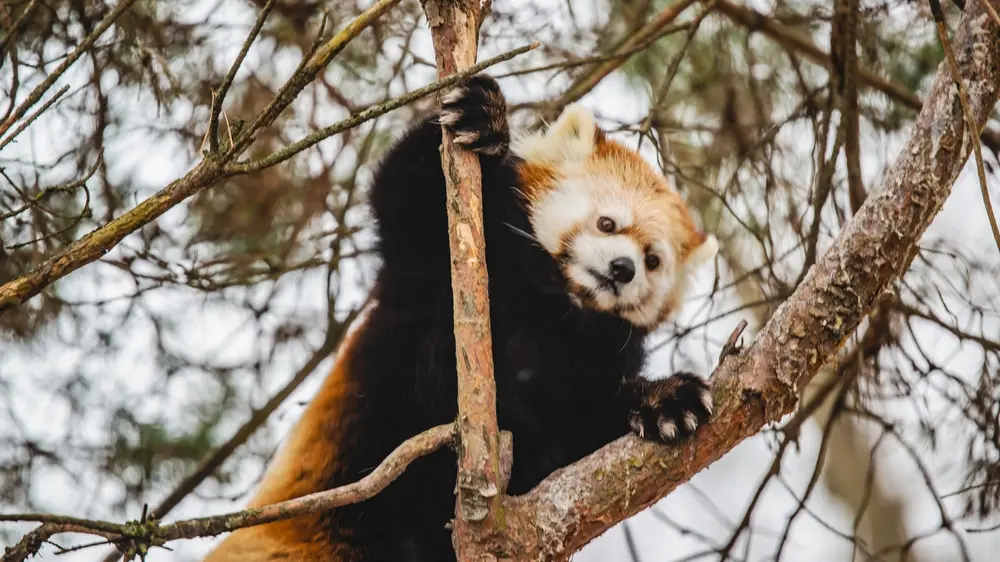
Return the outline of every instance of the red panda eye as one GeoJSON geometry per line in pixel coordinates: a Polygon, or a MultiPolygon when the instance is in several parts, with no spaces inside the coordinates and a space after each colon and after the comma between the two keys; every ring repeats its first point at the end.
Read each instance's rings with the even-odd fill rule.
{"type": "Polygon", "coordinates": [[[651,271],[656,269],[660,264],[660,260],[657,256],[652,254],[648,254],[645,258],[645,264],[647,269],[651,271]]]}
{"type": "Polygon", "coordinates": [[[615,229],[615,222],[611,219],[607,217],[601,217],[598,221],[597,226],[602,232],[609,233],[613,232],[615,229]]]}

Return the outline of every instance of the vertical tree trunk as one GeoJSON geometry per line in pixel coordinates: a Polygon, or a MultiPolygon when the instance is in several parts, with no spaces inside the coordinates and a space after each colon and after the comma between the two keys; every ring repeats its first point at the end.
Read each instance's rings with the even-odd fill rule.
{"type": "MultiPolygon", "coordinates": [[[[494,560],[485,547],[490,535],[497,536],[500,509],[500,459],[493,373],[491,334],[482,211],[481,172],[477,154],[453,146],[451,135],[444,131],[441,153],[446,180],[458,386],[458,427],[459,431],[456,517],[453,530],[453,543],[460,561],[494,560]]],[[[424,0],[423,5],[431,29],[439,76],[443,77],[474,65],[476,60],[479,28],[486,9],[478,0],[424,0]]]]}

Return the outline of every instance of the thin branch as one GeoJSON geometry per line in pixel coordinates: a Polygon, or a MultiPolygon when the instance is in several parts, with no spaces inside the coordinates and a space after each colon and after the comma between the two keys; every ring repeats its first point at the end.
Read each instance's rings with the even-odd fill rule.
{"type": "MultiPolygon", "coordinates": [[[[213,185],[223,178],[238,174],[256,172],[284,161],[305,149],[337,133],[350,129],[399,107],[464,79],[468,74],[462,73],[436,82],[392,101],[369,108],[360,114],[337,123],[258,161],[223,166],[225,159],[205,159],[192,170],[121,216],[84,236],[29,272],[0,286],[0,312],[24,302],[36,295],[49,285],[81,267],[102,257],[126,236],[139,229],[192,195],[213,185]]],[[[468,70],[469,74],[536,47],[539,43],[535,43],[483,62],[468,70]]]]}
{"type": "MultiPolygon", "coordinates": [[[[753,31],[759,31],[780,43],[789,47],[802,54],[809,60],[825,68],[830,68],[831,56],[799,33],[773,20],[757,10],[736,5],[724,0],[717,0],[717,9],[735,22],[753,31]]],[[[902,84],[881,77],[866,67],[858,67],[858,78],[860,83],[877,89],[894,99],[915,110],[919,110],[922,104],[920,99],[902,84]]],[[[710,0],[700,0],[705,3],[710,0]]]]}
{"type": "Polygon", "coordinates": [[[990,16],[999,27],[1000,25],[1000,15],[996,9],[986,0],[980,0],[984,7],[990,15],[990,16]]]}
{"type": "MultiPolygon", "coordinates": [[[[938,35],[945,53],[951,75],[956,86],[963,111],[964,118],[968,127],[973,146],[978,176],[985,209],[994,238],[997,249],[1000,250],[1000,232],[990,199],[989,189],[985,173],[979,136],[982,128],[976,126],[969,105],[966,89],[963,83],[955,56],[948,37],[943,13],[939,0],[929,0],[938,35]]],[[[983,2],[984,6],[991,8],[988,2],[983,2]]]]}
{"type": "MultiPolygon", "coordinates": [[[[595,63],[617,60],[623,58],[628,57],[645,49],[649,45],[639,45],[627,50],[607,55],[597,55],[566,60],[538,66],[514,70],[500,74],[494,74],[493,77],[499,80],[505,78],[525,75],[557,69],[563,70],[595,63]]],[[[690,23],[685,23],[672,26],[665,30],[663,36],[682,31],[691,27],[690,23]]]]}
{"type": "Polygon", "coordinates": [[[28,22],[30,17],[39,4],[39,0],[31,0],[27,6],[22,12],[20,17],[11,24],[3,38],[0,41],[0,53],[5,52],[8,44],[12,38],[16,36],[24,25],[28,22]]]}
{"type": "MultiPolygon", "coordinates": [[[[832,67],[836,77],[837,90],[841,111],[841,126],[844,131],[844,145],[847,167],[849,197],[853,213],[858,211],[866,196],[861,174],[860,159],[860,118],[858,104],[856,36],[858,24],[858,0],[836,0],[835,5],[834,27],[831,40],[832,67]]],[[[817,213],[815,225],[819,223],[817,213]]]]}
{"type": "MultiPolygon", "coordinates": [[[[246,38],[237,56],[223,80],[213,99],[209,124],[209,141],[211,153],[216,153],[219,149],[218,136],[219,120],[225,98],[235,78],[236,74],[263,26],[274,5],[276,0],[268,0],[258,16],[250,32],[246,38]]],[[[230,147],[234,144],[230,141],[230,147]]]]}
{"type": "Polygon", "coordinates": [[[405,441],[395,449],[368,475],[354,483],[328,490],[257,508],[213,516],[185,520],[163,526],[153,519],[122,524],[45,514],[0,514],[0,521],[17,522],[31,521],[45,524],[27,535],[16,545],[7,550],[0,562],[21,562],[37,552],[42,543],[54,534],[68,532],[93,534],[107,538],[122,548],[142,549],[161,545],[173,540],[218,535],[238,529],[292,518],[297,516],[325,511],[337,507],[363,501],[376,495],[402,474],[413,461],[451,443],[455,436],[455,424],[446,424],[431,428],[405,441]]]}
{"type": "MultiPolygon", "coordinates": [[[[832,64],[830,55],[801,34],[773,20],[757,10],[736,5],[724,0],[700,0],[704,2],[715,1],[718,9],[733,21],[753,31],[760,31],[782,45],[803,55],[814,64],[827,68],[832,64]]],[[[924,102],[915,94],[898,82],[880,76],[869,68],[858,65],[857,79],[860,84],[877,89],[891,98],[914,110],[921,111],[924,102]]],[[[1000,154],[1000,131],[981,131],[981,141],[995,152],[1000,154]]],[[[982,0],[980,4],[987,5],[989,0],[982,0]]]]}
{"type": "MultiPolygon", "coordinates": [[[[103,152],[97,154],[94,164],[91,167],[81,178],[53,186],[44,188],[32,198],[21,206],[11,211],[0,215],[0,220],[6,220],[15,216],[40,203],[49,197],[57,193],[67,193],[84,186],[87,181],[94,175],[101,164],[103,160],[103,152]]],[[[83,211],[86,211],[88,205],[85,205],[83,211]]]]}
{"type": "MultiPolygon", "coordinates": [[[[301,385],[324,359],[336,349],[342,339],[346,329],[358,315],[360,308],[350,313],[346,319],[331,326],[323,343],[296,374],[260,408],[253,411],[250,418],[222,445],[214,450],[210,456],[204,459],[198,467],[178,484],[150,513],[151,518],[161,519],[168,513],[209,476],[215,472],[232,453],[250,438],[253,434],[288,397],[301,385]]],[[[119,552],[110,552],[102,562],[113,562],[121,557],[119,552]]]]}
{"type": "Polygon", "coordinates": [[[319,130],[284,148],[257,160],[235,163],[227,166],[226,171],[232,173],[251,173],[280,163],[334,135],[357,126],[390,111],[460,82],[494,65],[511,59],[530,50],[537,48],[541,43],[534,42],[483,61],[460,72],[455,73],[390,101],[370,107],[354,116],[319,130]]]}
{"type": "Polygon", "coordinates": [[[51,98],[37,110],[29,116],[22,122],[18,126],[12,133],[2,140],[0,140],[0,150],[11,142],[27,128],[34,121],[42,114],[46,111],[71,88],[67,85],[62,88],[51,98]]]}
{"type": "Polygon", "coordinates": [[[80,533],[101,536],[110,539],[121,535],[117,532],[107,532],[96,529],[91,525],[92,521],[87,521],[84,526],[67,523],[59,523],[49,522],[43,524],[24,535],[18,543],[6,548],[0,562],[21,562],[35,555],[44,543],[54,535],[62,533],[80,533]]]}
{"type": "Polygon", "coordinates": [[[193,194],[215,183],[224,176],[217,162],[205,160],[184,176],[172,182],[156,194],[145,200],[129,211],[80,238],[29,272],[0,286],[0,312],[26,301],[54,282],[85,265],[103,257],[126,236],[146,225],[193,194]]]}
{"type": "Polygon", "coordinates": [[[69,54],[58,67],[51,72],[46,77],[13,112],[0,126],[0,135],[5,134],[8,129],[25,115],[30,108],[40,101],[45,92],[55,83],[76,60],[92,47],[95,41],[120,17],[134,4],[136,0],[122,0],[115,7],[87,36],[76,49],[69,54]]]}
{"type": "Polygon", "coordinates": [[[226,153],[228,157],[237,156],[251,144],[257,132],[271,125],[277,117],[320,72],[356,37],[373,23],[378,18],[400,2],[400,0],[379,0],[351,22],[301,64],[297,70],[279,90],[272,100],[249,126],[237,138],[234,146],[229,147],[226,153]]]}
{"type": "MultiPolygon", "coordinates": [[[[622,55],[644,49],[663,36],[665,30],[669,30],[670,24],[696,0],[679,0],[664,9],[654,18],[628,38],[616,50],[615,55],[622,55]]],[[[612,59],[602,63],[586,74],[575,81],[562,96],[544,105],[547,111],[554,115],[559,113],[564,107],[577,101],[597,86],[605,77],[625,63],[627,56],[617,56],[612,59]]]]}

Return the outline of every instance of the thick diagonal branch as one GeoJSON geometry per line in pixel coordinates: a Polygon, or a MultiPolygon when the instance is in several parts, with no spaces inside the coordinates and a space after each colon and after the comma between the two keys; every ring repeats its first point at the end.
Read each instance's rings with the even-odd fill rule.
{"type": "MultiPolygon", "coordinates": [[[[834,244],[761,331],[752,347],[722,361],[712,380],[718,411],[713,423],[700,429],[694,441],[677,448],[666,448],[630,437],[619,439],[577,463],[553,474],[527,495],[509,499],[505,513],[513,544],[519,545],[531,560],[563,560],[613,525],[652,504],[770,423],[793,411],[797,402],[795,389],[802,387],[850,336],[883,292],[908,268],[916,252],[917,242],[942,206],[973,148],[949,69],[942,64],[907,143],[879,189],[872,192],[834,244]]],[[[954,42],[962,79],[968,87],[970,108],[980,132],[1000,94],[1000,31],[979,2],[968,2],[954,42]]],[[[1000,0],[989,0],[996,7],[1000,0]]]]}

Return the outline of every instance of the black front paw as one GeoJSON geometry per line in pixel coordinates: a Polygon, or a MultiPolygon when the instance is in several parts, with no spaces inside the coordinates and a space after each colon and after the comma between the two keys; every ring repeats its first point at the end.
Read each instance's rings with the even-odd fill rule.
{"type": "Polygon", "coordinates": [[[440,123],[449,129],[453,136],[454,142],[469,150],[489,155],[500,156],[506,153],[509,147],[510,137],[505,99],[496,80],[486,74],[480,74],[471,78],[465,83],[449,91],[442,96],[441,103],[440,123]]]}
{"type": "Polygon", "coordinates": [[[678,373],[668,378],[657,380],[651,380],[639,378],[630,383],[630,389],[633,394],[633,407],[629,415],[629,425],[632,431],[642,438],[670,444],[681,441],[691,436],[699,426],[705,424],[713,414],[713,399],[708,384],[697,376],[687,373],[678,373]]]}

